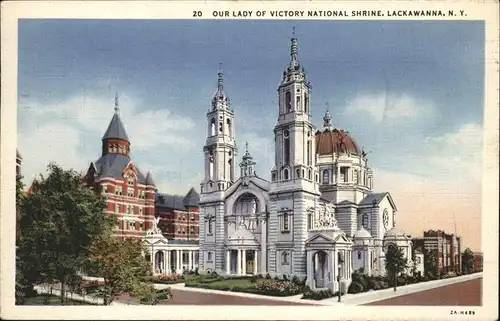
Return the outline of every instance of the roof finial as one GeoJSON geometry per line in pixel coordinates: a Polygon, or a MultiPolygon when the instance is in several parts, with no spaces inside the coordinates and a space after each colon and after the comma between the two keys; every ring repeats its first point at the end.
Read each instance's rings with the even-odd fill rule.
{"type": "Polygon", "coordinates": [[[292,29],[291,48],[291,60],[292,64],[296,63],[298,62],[297,51],[297,40],[295,32],[295,27],[294,25],[292,29]]]}
{"type": "Polygon", "coordinates": [[[249,143],[247,142],[245,143],[246,153],[248,153],[248,149],[249,143]]]}
{"type": "Polygon", "coordinates": [[[324,127],[327,128],[331,128],[331,117],[329,111],[329,104],[327,101],[326,105],[326,109],[325,114],[323,118],[324,122],[324,127]]]}
{"type": "Polygon", "coordinates": [[[115,94],[115,108],[114,106],[115,113],[119,113],[119,99],[117,91],[115,94]]]}
{"type": "Polygon", "coordinates": [[[223,88],[223,78],[222,67],[222,63],[221,61],[219,65],[218,80],[218,85],[217,85],[219,90],[222,90],[223,88]]]}

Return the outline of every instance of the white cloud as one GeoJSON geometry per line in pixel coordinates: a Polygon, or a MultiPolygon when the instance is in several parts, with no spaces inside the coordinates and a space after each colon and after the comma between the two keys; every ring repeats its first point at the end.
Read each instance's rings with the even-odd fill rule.
{"type": "Polygon", "coordinates": [[[427,137],[426,140],[434,145],[434,150],[433,154],[423,158],[428,164],[442,171],[450,173],[457,179],[479,181],[481,180],[482,166],[482,141],[483,131],[482,126],[476,123],[463,124],[457,131],[447,133],[441,136],[433,137],[427,137]]]}
{"type": "MultiPolygon", "coordinates": [[[[20,151],[23,156],[23,174],[27,179],[26,183],[29,184],[33,175],[40,172],[44,172],[48,163],[52,161],[69,168],[73,168],[77,170],[86,170],[89,162],[96,159],[100,150],[101,138],[108,126],[113,114],[114,98],[94,96],[76,96],[58,103],[43,103],[36,101],[25,101],[19,106],[18,127],[18,142],[20,151]],[[92,146],[90,151],[86,146],[92,146]]],[[[121,117],[132,145],[132,156],[155,153],[160,154],[157,158],[166,163],[176,158],[176,154],[193,148],[194,144],[192,138],[195,125],[192,119],[174,113],[167,109],[151,110],[142,110],[138,108],[139,104],[127,95],[121,95],[119,104],[121,117]],[[177,153],[172,153],[173,148],[177,153]]],[[[171,173],[183,170],[182,164],[173,162],[178,167],[169,169],[171,173]]],[[[143,164],[139,164],[140,169],[146,172],[150,169],[143,164]]],[[[146,164],[159,170],[161,164],[146,164]]],[[[157,183],[162,179],[161,170],[157,183]]]]}
{"type": "Polygon", "coordinates": [[[431,116],[434,112],[434,107],[431,102],[416,98],[406,94],[397,94],[378,93],[374,94],[360,94],[347,103],[346,114],[368,114],[374,121],[379,122],[400,119],[408,119],[413,120],[431,116]]]}

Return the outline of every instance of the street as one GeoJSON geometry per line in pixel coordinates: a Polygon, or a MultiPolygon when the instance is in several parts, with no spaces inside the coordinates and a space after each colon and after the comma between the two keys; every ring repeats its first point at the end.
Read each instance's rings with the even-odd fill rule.
{"type": "Polygon", "coordinates": [[[482,305],[482,278],[468,281],[457,283],[436,288],[415,293],[404,295],[397,297],[376,302],[372,302],[364,305],[398,305],[445,306],[478,306],[482,305]]]}

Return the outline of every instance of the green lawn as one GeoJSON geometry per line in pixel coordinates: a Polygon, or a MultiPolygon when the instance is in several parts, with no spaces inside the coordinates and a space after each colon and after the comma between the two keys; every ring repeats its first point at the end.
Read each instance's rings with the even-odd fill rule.
{"type": "Polygon", "coordinates": [[[255,284],[250,282],[250,278],[246,278],[248,279],[230,279],[218,281],[210,283],[209,284],[211,285],[220,286],[224,286],[233,287],[233,286],[240,287],[244,287],[242,288],[248,287],[255,284]]]}
{"type": "Polygon", "coordinates": [[[72,300],[69,298],[67,298],[64,303],[65,304],[61,304],[60,298],[61,297],[52,295],[48,297],[48,304],[45,300],[46,296],[42,295],[38,295],[35,297],[30,297],[25,299],[25,301],[24,305],[96,305],[91,303],[76,300],[72,300]]]}

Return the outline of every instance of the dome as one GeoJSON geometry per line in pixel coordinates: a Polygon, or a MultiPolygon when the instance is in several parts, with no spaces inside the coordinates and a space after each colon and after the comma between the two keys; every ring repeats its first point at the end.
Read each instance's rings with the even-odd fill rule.
{"type": "Polygon", "coordinates": [[[406,235],[404,231],[395,227],[392,228],[386,232],[384,237],[406,237],[406,235]]]}
{"type": "Polygon", "coordinates": [[[330,155],[336,153],[348,153],[360,156],[362,155],[362,153],[354,140],[349,134],[349,133],[341,129],[332,128],[324,128],[326,129],[316,131],[316,153],[319,155],[330,155]]]}
{"type": "Polygon", "coordinates": [[[354,238],[354,239],[371,238],[371,234],[363,227],[362,227],[355,233],[354,238]]]}

